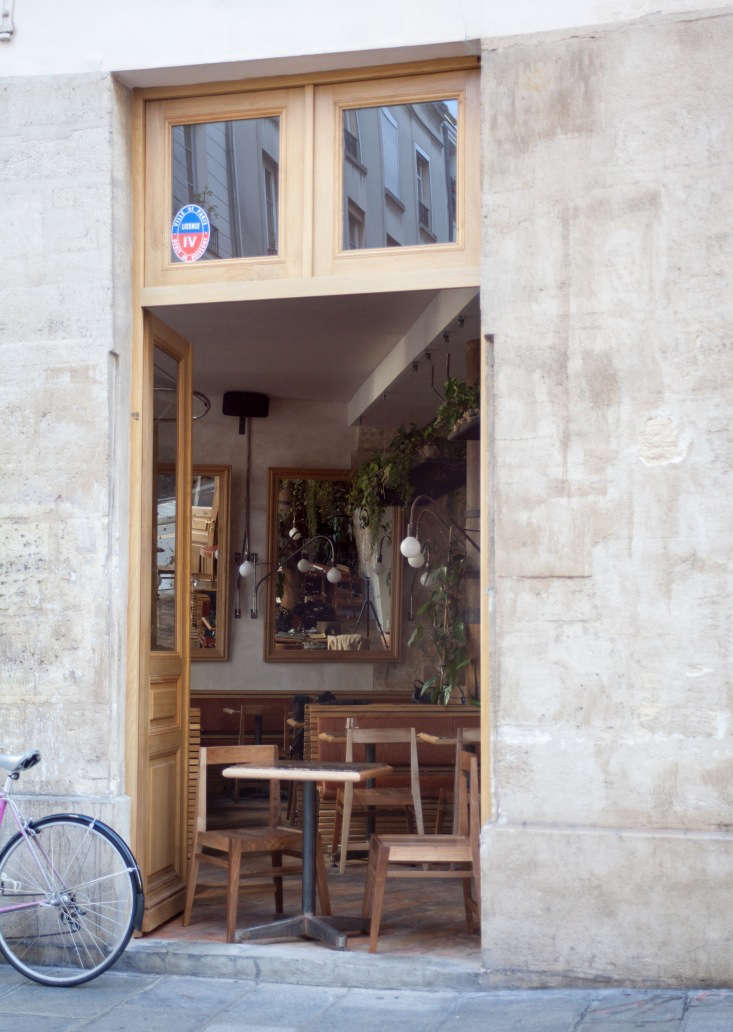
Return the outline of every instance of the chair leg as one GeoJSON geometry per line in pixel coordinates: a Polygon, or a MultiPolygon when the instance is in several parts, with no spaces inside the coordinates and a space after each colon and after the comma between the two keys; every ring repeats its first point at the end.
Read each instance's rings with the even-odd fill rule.
{"type": "Polygon", "coordinates": [[[288,784],[288,792],[286,818],[287,823],[290,825],[294,824],[297,810],[297,802],[296,783],[291,780],[288,784]]]}
{"type": "Polygon", "coordinates": [[[319,835],[316,842],[316,869],[317,891],[318,898],[320,902],[320,913],[324,915],[331,915],[331,910],[326,867],[324,860],[322,842],[319,835]]]}
{"type": "Polygon", "coordinates": [[[185,904],[183,918],[183,925],[188,926],[190,921],[200,863],[200,854],[195,844],[194,848],[189,867],[187,883],[185,904]]]}
{"type": "Polygon", "coordinates": [[[343,800],[342,795],[342,791],[339,789],[337,794],[335,812],[334,824],[332,836],[332,842],[331,854],[334,859],[340,847],[342,822],[343,800]]]}
{"type": "Polygon", "coordinates": [[[443,787],[439,788],[436,809],[434,834],[439,834],[440,832],[444,794],[443,787]]]}
{"type": "MultiPolygon", "coordinates": [[[[283,914],[283,880],[281,875],[275,875],[273,878],[274,887],[275,909],[276,914],[283,914]]],[[[282,852],[272,851],[271,855],[272,868],[282,868],[283,856],[282,852]]]]}
{"type": "Polygon", "coordinates": [[[226,942],[233,942],[236,929],[237,910],[238,906],[241,859],[241,852],[235,843],[230,842],[228,861],[227,906],[227,921],[226,942]]]}
{"type": "Polygon", "coordinates": [[[353,787],[349,782],[344,787],[342,816],[341,823],[340,847],[339,862],[339,873],[343,874],[345,870],[346,859],[347,857],[351,818],[353,803],[353,787]]]}
{"type": "Polygon", "coordinates": [[[379,844],[376,855],[374,874],[373,896],[372,901],[370,931],[370,940],[369,953],[376,953],[384,899],[385,886],[388,870],[389,851],[388,847],[379,844]]]}
{"type": "Polygon", "coordinates": [[[367,869],[361,915],[364,920],[370,919],[372,905],[376,864],[377,843],[375,838],[373,838],[370,847],[368,856],[367,869]]]}

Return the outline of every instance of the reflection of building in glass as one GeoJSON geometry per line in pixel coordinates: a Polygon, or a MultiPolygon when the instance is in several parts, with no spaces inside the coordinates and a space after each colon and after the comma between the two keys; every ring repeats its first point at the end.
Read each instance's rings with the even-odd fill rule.
{"type": "Polygon", "coordinates": [[[343,112],[343,245],[346,250],[451,242],[455,240],[456,186],[457,102],[452,99],[386,107],[347,109],[343,112]]]}
{"type": "Polygon", "coordinates": [[[202,259],[231,258],[278,254],[278,208],[279,118],[264,118],[174,126],[172,130],[172,216],[187,203],[197,203],[207,212],[211,225],[211,236],[208,250],[202,259]]]}

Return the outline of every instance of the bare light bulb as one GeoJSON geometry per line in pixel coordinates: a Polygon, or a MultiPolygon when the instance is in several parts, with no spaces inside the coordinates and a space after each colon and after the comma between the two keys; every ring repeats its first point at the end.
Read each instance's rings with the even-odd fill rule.
{"type": "Polygon", "coordinates": [[[400,551],[403,556],[408,559],[416,557],[420,554],[422,550],[420,542],[415,536],[407,536],[402,541],[400,545],[400,551]]]}
{"type": "Polygon", "coordinates": [[[412,556],[408,558],[408,563],[411,567],[416,568],[420,568],[424,566],[426,561],[425,555],[421,552],[418,556],[412,556]]]}
{"type": "Polygon", "coordinates": [[[253,562],[249,559],[245,559],[239,567],[239,575],[244,578],[251,576],[254,571],[254,566],[253,562]]]}
{"type": "Polygon", "coordinates": [[[297,567],[298,571],[304,574],[310,571],[312,567],[311,561],[304,557],[303,557],[297,562],[297,567]]]}
{"type": "Polygon", "coordinates": [[[331,566],[328,571],[326,575],[327,579],[330,583],[335,584],[339,583],[342,579],[342,575],[339,569],[335,566],[331,566]]]}

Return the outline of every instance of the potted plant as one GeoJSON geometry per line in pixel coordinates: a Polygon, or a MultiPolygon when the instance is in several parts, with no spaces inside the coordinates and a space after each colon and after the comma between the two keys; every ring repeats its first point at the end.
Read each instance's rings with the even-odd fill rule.
{"type": "Polygon", "coordinates": [[[394,435],[386,448],[374,454],[353,471],[350,500],[353,508],[359,511],[361,527],[371,527],[374,537],[383,523],[384,509],[390,505],[405,506],[412,500],[413,489],[410,479],[410,471],[416,463],[420,448],[425,442],[424,431],[413,425],[408,428],[400,427],[394,435]]]}
{"type": "Polygon", "coordinates": [[[444,399],[439,407],[432,425],[435,434],[447,437],[459,430],[474,419],[480,413],[480,394],[478,385],[470,384],[457,378],[450,378],[444,383],[443,390],[444,399]]]}
{"type": "Polygon", "coordinates": [[[422,644],[431,656],[436,673],[424,681],[420,689],[421,695],[429,694],[432,702],[448,703],[455,689],[464,697],[460,674],[470,663],[465,622],[462,616],[465,555],[450,549],[445,563],[431,570],[425,577],[425,585],[430,592],[428,598],[417,610],[416,617],[422,621],[414,628],[407,645],[422,644]]]}

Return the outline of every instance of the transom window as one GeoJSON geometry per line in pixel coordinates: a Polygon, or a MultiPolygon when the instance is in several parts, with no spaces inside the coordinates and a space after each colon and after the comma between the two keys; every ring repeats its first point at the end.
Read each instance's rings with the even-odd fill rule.
{"type": "Polygon", "coordinates": [[[467,206],[478,205],[478,133],[469,131],[478,114],[478,80],[475,72],[456,72],[306,85],[150,101],[146,106],[145,288],[150,289],[197,283],[221,284],[216,296],[282,296],[282,290],[266,286],[274,280],[289,280],[297,296],[297,283],[310,278],[352,277],[358,272],[390,284],[402,270],[437,280],[440,268],[461,271],[456,282],[471,285],[478,281],[478,219],[466,220],[467,206]]]}

